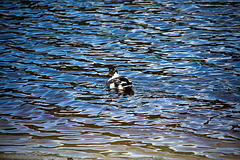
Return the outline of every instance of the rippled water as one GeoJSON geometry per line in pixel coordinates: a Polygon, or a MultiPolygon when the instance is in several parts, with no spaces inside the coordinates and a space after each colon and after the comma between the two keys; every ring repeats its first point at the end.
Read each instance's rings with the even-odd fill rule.
{"type": "Polygon", "coordinates": [[[159,157],[197,158],[201,157],[217,159],[238,159],[240,155],[240,36],[240,1],[215,1],[211,0],[197,1],[174,0],[170,1],[127,1],[121,0],[95,1],[59,0],[49,1],[25,0],[9,0],[0,2],[0,64],[1,88],[0,105],[0,150],[1,156],[11,153],[36,154],[51,156],[81,158],[115,158],[140,157],[144,158],[159,157]],[[105,76],[110,65],[116,65],[121,75],[127,76],[133,81],[135,96],[120,96],[106,89],[106,81],[110,78],[105,76]]]}

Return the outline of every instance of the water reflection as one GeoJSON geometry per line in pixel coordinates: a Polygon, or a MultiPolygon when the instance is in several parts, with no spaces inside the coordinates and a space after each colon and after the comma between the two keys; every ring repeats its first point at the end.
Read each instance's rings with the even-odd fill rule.
{"type": "Polygon", "coordinates": [[[202,2],[166,1],[66,1],[57,0],[50,3],[37,1],[7,1],[1,2],[0,12],[1,22],[0,39],[1,43],[0,72],[1,78],[0,117],[1,158],[10,153],[33,153],[42,156],[52,156],[80,158],[104,158],[155,157],[191,159],[203,158],[224,159],[238,159],[240,151],[239,146],[239,62],[239,2],[226,2],[206,1],[202,2]],[[133,97],[120,96],[106,89],[108,65],[116,65],[121,74],[128,77],[133,81],[135,94],[133,97]]]}

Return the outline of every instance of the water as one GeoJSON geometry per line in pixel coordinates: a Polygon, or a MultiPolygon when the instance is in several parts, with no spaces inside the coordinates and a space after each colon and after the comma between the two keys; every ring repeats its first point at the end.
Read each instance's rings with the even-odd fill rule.
{"type": "Polygon", "coordinates": [[[0,72],[1,78],[0,115],[0,152],[2,157],[16,154],[33,155],[63,158],[67,157],[78,158],[140,158],[163,157],[167,158],[234,159],[238,159],[240,155],[240,107],[240,20],[240,1],[184,1],[180,0],[166,1],[77,1],[73,0],[37,1],[33,0],[23,1],[0,1],[0,49],[0,72]],[[106,89],[106,83],[109,77],[105,76],[110,65],[116,65],[121,75],[126,76],[133,81],[135,96],[121,96],[106,89]]]}

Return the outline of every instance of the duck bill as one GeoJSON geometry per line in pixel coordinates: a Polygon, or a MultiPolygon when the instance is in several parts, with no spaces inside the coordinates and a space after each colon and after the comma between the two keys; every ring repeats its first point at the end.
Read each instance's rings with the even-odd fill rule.
{"type": "Polygon", "coordinates": [[[110,74],[109,71],[106,75],[108,76],[110,74]]]}

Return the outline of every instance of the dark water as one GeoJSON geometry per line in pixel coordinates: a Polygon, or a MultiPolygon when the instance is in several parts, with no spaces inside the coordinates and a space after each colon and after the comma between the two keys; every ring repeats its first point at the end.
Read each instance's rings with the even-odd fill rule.
{"type": "Polygon", "coordinates": [[[88,1],[66,0],[45,1],[29,0],[24,1],[16,0],[2,0],[0,4],[0,74],[1,78],[0,87],[0,153],[23,153],[49,155],[60,157],[87,158],[122,158],[133,157],[140,158],[161,157],[165,155],[177,155],[181,158],[194,156],[217,159],[238,159],[240,155],[240,7],[240,1],[186,1],[182,0],[162,1],[88,1]],[[113,64],[117,66],[121,74],[130,78],[134,84],[135,95],[131,97],[118,96],[115,92],[109,92],[106,88],[108,66],[113,64]]]}

